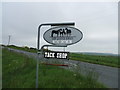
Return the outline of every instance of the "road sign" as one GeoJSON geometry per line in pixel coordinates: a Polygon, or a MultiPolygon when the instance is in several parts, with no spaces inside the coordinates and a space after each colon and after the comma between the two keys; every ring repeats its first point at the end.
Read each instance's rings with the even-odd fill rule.
{"type": "Polygon", "coordinates": [[[44,40],[51,44],[53,44],[59,46],[65,46],[77,43],[78,42],[83,38],[83,35],[81,31],[76,28],[72,27],[65,26],[61,26],[59,27],[55,27],[51,28],[45,32],[43,36],[44,40]]]}
{"type": "Polygon", "coordinates": [[[69,59],[69,52],[59,52],[51,51],[47,51],[49,52],[44,52],[44,58],[50,58],[63,59],[69,59]]]}
{"type": "MultiPolygon", "coordinates": [[[[38,29],[38,33],[37,46],[38,52],[39,50],[40,45],[39,47],[40,44],[40,28],[43,26],[49,25],[52,26],[67,26],[73,25],[76,23],[46,23],[48,24],[43,24],[39,25],[38,29]]],[[[44,36],[43,37],[47,42],[52,43],[56,45],[56,43],[55,39],[52,38],[54,37],[53,34],[56,34],[55,31],[53,31],[49,33],[47,33],[45,32],[44,36]],[[51,37],[52,40],[49,41],[49,37],[51,37]],[[46,35],[48,34],[48,36],[46,35]],[[52,35],[49,35],[50,34],[52,35]]],[[[38,55],[36,69],[36,88],[38,88],[38,74],[39,62],[39,58],[38,60],[39,56],[39,52],[38,55]]],[[[62,34],[69,36],[67,35],[71,36],[71,30],[67,30],[69,28],[67,27],[66,27],[66,31],[64,34],[63,30],[64,31],[62,28],[63,31],[61,31],[60,29],[60,33],[59,31],[57,35],[60,34],[61,34],[62,37],[64,35],[62,34]]],[[[72,45],[72,43],[70,40],[69,43],[67,43],[68,41],[67,40],[69,39],[63,39],[67,41],[66,44],[64,41],[64,44],[60,43],[61,42],[57,43],[58,47],[60,45],[68,46],[67,45],[71,43],[72,45]]],[[[68,52],[67,54],[61,55],[61,57],[59,55],[59,58],[63,57],[63,55],[65,59],[66,57],[68,60],[68,52]]],[[[47,54],[47,53],[43,55],[48,58],[49,58],[47,54]]],[[[56,53],[53,55],[58,58],[56,55],[58,54],[56,53]]],[[[82,35],[82,33],[81,31],[81,34],[79,34],[82,35]]],[[[82,38],[82,36],[81,36],[81,40],[82,38]]],[[[54,28],[57,29],[59,28],[54,28]]],[[[50,29],[48,30],[51,31],[50,29]]],[[[79,41],[78,39],[77,41],[79,41]]],[[[75,41],[74,43],[76,43],[75,41]]]]}

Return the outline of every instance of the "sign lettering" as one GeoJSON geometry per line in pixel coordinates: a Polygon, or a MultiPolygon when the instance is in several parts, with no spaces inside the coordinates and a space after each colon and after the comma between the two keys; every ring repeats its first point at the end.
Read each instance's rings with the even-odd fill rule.
{"type": "Polygon", "coordinates": [[[51,58],[64,59],[69,59],[68,56],[69,53],[67,52],[52,52],[54,51],[50,52],[51,51],[47,52],[44,52],[44,57],[47,58],[51,58]]]}

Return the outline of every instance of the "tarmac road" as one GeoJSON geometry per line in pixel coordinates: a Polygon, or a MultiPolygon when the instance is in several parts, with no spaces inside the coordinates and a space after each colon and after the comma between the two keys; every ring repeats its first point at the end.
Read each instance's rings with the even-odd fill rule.
{"type": "MultiPolygon", "coordinates": [[[[103,84],[109,88],[116,88],[120,87],[118,85],[118,68],[120,71],[120,68],[111,67],[102,65],[88,63],[79,61],[69,60],[59,60],[59,62],[66,64],[70,65],[68,66],[70,67],[64,67],[67,69],[71,69],[69,70],[73,69],[73,71],[75,67],[79,68],[77,70],[83,74],[86,75],[90,72],[94,72],[95,73],[95,77],[97,77],[99,82],[103,83],[103,84]]],[[[30,57],[33,57],[37,59],[38,58],[36,53],[32,53],[20,50],[19,50],[8,48],[8,49],[16,52],[23,53],[30,57]]],[[[43,61],[52,61],[52,60],[49,59],[49,60],[44,59],[43,61]]],[[[39,58],[42,58],[42,56],[39,56],[39,58]]],[[[55,58],[53,61],[56,61],[55,58]]]]}
{"type": "Polygon", "coordinates": [[[71,60],[68,62],[75,63],[73,64],[77,63],[75,64],[79,63],[80,69],[83,73],[90,71],[92,71],[96,73],[97,76],[98,74],[98,81],[102,83],[106,86],[110,88],[118,88],[118,69],[120,70],[120,68],[117,68],[107,66],[95,64],[88,63],[79,61],[75,61],[71,60]]]}

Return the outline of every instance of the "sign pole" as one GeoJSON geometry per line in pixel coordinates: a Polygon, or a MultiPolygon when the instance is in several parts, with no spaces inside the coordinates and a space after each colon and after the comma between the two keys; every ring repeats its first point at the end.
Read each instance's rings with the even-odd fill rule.
{"type": "Polygon", "coordinates": [[[38,75],[39,63],[39,56],[40,52],[39,54],[39,48],[40,36],[40,29],[42,25],[42,23],[38,28],[38,36],[37,49],[38,49],[37,54],[37,59],[36,72],[36,88],[38,88],[38,75]]]}

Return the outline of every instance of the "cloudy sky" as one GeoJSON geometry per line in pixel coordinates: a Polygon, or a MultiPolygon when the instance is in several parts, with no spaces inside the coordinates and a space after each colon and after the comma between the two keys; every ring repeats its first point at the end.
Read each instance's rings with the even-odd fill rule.
{"type": "MultiPolygon", "coordinates": [[[[6,45],[7,45],[8,41],[8,35],[11,35],[11,39],[10,44],[21,46],[37,47],[37,30],[39,25],[45,23],[56,23],[71,22],[75,22],[75,27],[82,31],[84,35],[82,40],[79,42],[73,45],[68,46],[65,51],[84,52],[91,52],[112,53],[118,53],[118,3],[116,2],[15,2],[3,2],[2,5],[2,42],[0,42],[6,45]]],[[[51,27],[49,26],[45,26],[41,28],[41,46],[45,44],[49,44],[43,39],[43,33],[51,27]]],[[[53,48],[51,49],[58,50],[63,50],[63,48],[53,48]]]]}

